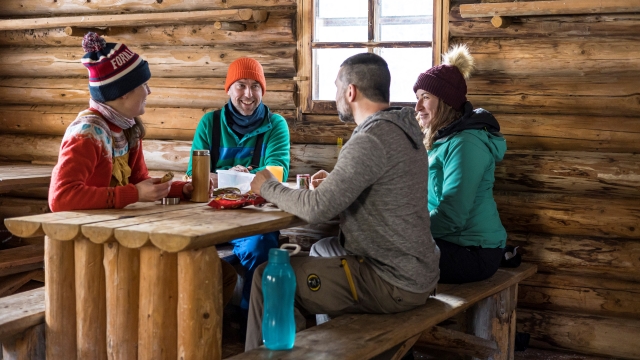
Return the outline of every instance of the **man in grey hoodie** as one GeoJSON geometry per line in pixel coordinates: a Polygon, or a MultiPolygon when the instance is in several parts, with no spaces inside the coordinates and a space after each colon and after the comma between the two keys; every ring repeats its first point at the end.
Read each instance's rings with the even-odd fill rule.
{"type": "MultiPolygon", "coordinates": [[[[314,175],[315,180],[326,175],[321,185],[314,190],[296,190],[285,187],[267,171],[258,172],[251,185],[252,190],[284,210],[300,217],[309,223],[321,223],[340,215],[340,237],[330,240],[339,250],[331,257],[293,257],[290,262],[296,274],[297,285],[295,302],[297,329],[304,329],[304,314],[326,314],[333,316],[348,313],[393,313],[409,310],[425,303],[435,287],[439,277],[439,251],[431,235],[427,198],[428,159],[422,143],[423,136],[411,108],[390,108],[389,103],[390,75],[387,64],[381,57],[371,53],[363,53],[348,58],[341,66],[336,81],[336,101],[340,120],[357,124],[349,141],[342,148],[333,171],[314,175]]],[[[263,312],[262,279],[263,267],[257,270],[253,280],[245,351],[262,345],[261,325],[263,312]]]]}

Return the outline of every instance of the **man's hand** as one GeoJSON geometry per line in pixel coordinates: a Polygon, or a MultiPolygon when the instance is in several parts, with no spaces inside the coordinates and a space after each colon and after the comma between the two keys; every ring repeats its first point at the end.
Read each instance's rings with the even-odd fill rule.
{"type": "Polygon", "coordinates": [[[135,185],[138,191],[138,201],[145,202],[150,202],[159,200],[167,196],[170,191],[171,181],[163,183],[160,183],[161,179],[159,178],[150,178],[140,182],[135,185]]]}
{"type": "Polygon", "coordinates": [[[278,181],[275,177],[270,171],[265,169],[256,173],[254,178],[251,183],[251,189],[255,194],[260,195],[260,191],[261,187],[265,181],[272,180],[278,181]]]}
{"type": "Polygon", "coordinates": [[[311,177],[311,180],[310,189],[314,189],[320,186],[321,183],[329,176],[328,172],[324,170],[320,170],[311,177]]]}
{"type": "Polygon", "coordinates": [[[240,172],[248,173],[253,169],[250,165],[248,168],[241,165],[237,165],[233,167],[229,170],[240,172]]]}

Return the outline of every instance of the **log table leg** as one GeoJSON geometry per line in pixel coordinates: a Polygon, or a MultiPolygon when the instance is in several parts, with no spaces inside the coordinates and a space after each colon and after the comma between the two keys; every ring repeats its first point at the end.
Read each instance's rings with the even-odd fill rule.
{"type": "Polygon", "coordinates": [[[138,337],[138,327],[140,264],[140,251],[136,249],[129,249],[115,242],[104,244],[104,263],[106,278],[106,302],[107,320],[106,337],[107,355],[110,360],[125,359],[136,359],[138,351],[137,341],[138,337]]]}
{"type": "Polygon", "coordinates": [[[46,236],[45,241],[45,288],[46,350],[46,358],[51,359],[76,359],[76,305],[75,290],[74,241],[57,241],[46,236]]]}
{"type": "Polygon", "coordinates": [[[513,355],[515,336],[514,326],[515,320],[515,310],[517,303],[517,283],[509,288],[506,289],[477,303],[472,309],[472,319],[470,325],[470,330],[474,335],[482,338],[496,341],[498,346],[498,350],[492,359],[497,360],[504,360],[513,359],[513,355]]]}
{"type": "Polygon", "coordinates": [[[222,323],[223,302],[222,297],[222,274],[221,265],[216,248],[212,247],[196,250],[189,250],[178,253],[178,288],[179,292],[178,305],[178,359],[221,359],[222,323]]]}
{"type": "Polygon", "coordinates": [[[177,279],[177,254],[164,252],[152,246],[147,246],[140,249],[140,282],[138,340],[138,360],[155,360],[168,359],[175,360],[177,356],[177,296],[178,292],[177,279]]]}
{"type": "Polygon", "coordinates": [[[103,263],[103,245],[95,244],[85,238],[75,240],[75,268],[76,290],[77,334],[77,353],[78,359],[88,359],[101,360],[107,358],[106,345],[106,306],[105,283],[105,273],[103,263]]]}

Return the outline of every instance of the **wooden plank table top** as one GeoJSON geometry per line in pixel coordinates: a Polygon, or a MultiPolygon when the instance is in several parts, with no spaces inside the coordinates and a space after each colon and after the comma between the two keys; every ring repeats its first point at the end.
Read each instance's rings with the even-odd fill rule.
{"type": "Polygon", "coordinates": [[[135,203],[123,209],[109,209],[61,212],[5,219],[5,225],[16,236],[29,237],[46,235],[60,241],[74,240],[84,236],[98,244],[115,241],[129,248],[139,248],[150,243],[163,251],[176,252],[191,249],[207,247],[242,237],[264,233],[304,224],[304,221],[295,216],[268,205],[260,208],[252,206],[240,209],[228,210],[216,210],[203,203],[193,203],[185,201],[177,205],[161,205],[157,203],[135,203]]]}
{"type": "Polygon", "coordinates": [[[11,190],[15,190],[38,186],[48,186],[50,182],[53,166],[47,165],[40,165],[25,163],[0,163],[0,193],[11,190]]]}

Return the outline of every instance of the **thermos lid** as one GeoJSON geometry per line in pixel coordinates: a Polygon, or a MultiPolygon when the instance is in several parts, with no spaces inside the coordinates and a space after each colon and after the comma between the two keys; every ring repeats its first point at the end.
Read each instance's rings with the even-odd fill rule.
{"type": "Polygon", "coordinates": [[[288,263],[290,262],[289,255],[289,251],[281,249],[275,248],[273,248],[269,250],[269,259],[268,261],[272,263],[288,263]]]}
{"type": "Polygon", "coordinates": [[[194,150],[193,152],[193,156],[209,156],[210,154],[209,150],[194,150]]]}

